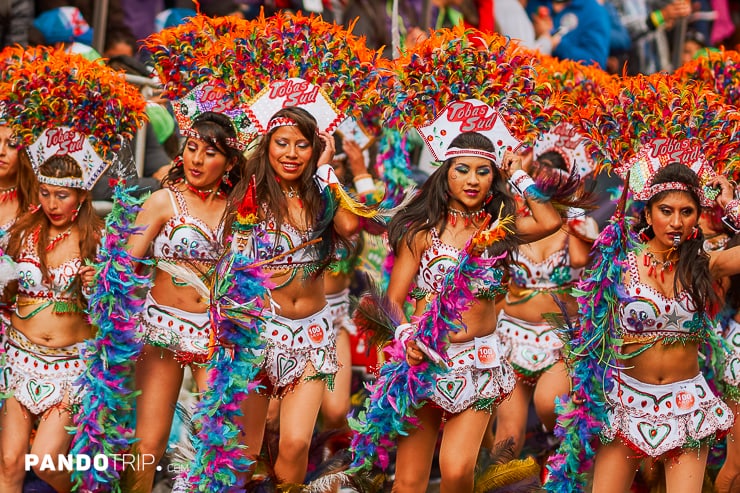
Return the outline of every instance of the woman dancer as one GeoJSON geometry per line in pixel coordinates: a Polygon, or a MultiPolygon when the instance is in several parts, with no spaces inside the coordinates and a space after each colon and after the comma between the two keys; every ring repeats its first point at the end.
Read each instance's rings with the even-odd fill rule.
{"type": "MultiPolygon", "coordinates": [[[[534,399],[534,406],[538,417],[547,430],[553,430],[555,423],[555,401],[558,396],[568,394],[569,379],[560,351],[562,344],[561,338],[551,323],[545,320],[541,314],[560,313],[562,305],[568,307],[571,318],[576,313],[575,300],[570,293],[588,259],[591,244],[571,232],[566,224],[559,232],[536,242],[520,245],[511,270],[511,281],[498,318],[497,332],[502,339],[508,359],[517,375],[517,384],[510,398],[501,404],[497,410],[495,438],[497,444],[513,437],[515,456],[521,452],[524,443],[530,399],[534,399]]],[[[544,180],[565,183],[570,172],[568,164],[561,152],[549,151],[540,155],[534,163],[534,174],[550,176],[544,180]],[[552,179],[559,175],[562,180],[552,179]]]]}
{"type": "MultiPolygon", "coordinates": [[[[495,335],[494,298],[505,291],[500,281],[507,263],[508,252],[517,245],[512,236],[496,242],[490,256],[500,260],[495,266],[480,273],[481,278],[474,278],[456,293],[471,291],[475,298],[456,314],[465,330],[448,326],[449,346],[444,360],[414,340],[418,329],[411,323],[397,329],[398,338],[405,344],[405,361],[412,366],[428,363],[430,355],[444,365],[429,367],[433,385],[416,413],[421,425],[398,439],[394,492],[424,492],[426,488],[440,425],[445,423],[440,454],[441,492],[472,491],[474,469],[479,448],[491,414],[499,403],[510,394],[514,386],[514,373],[503,357],[495,335]]],[[[521,157],[507,151],[499,161],[492,143],[486,136],[473,132],[463,132],[451,141],[445,162],[429,178],[411,204],[394,218],[389,227],[389,239],[396,255],[388,290],[388,299],[401,310],[409,293],[416,301],[411,322],[418,322],[440,293],[463,255],[466,246],[491,216],[501,221],[515,212],[514,198],[507,192],[505,179],[510,178],[523,192],[532,216],[517,218],[514,228],[518,237],[525,241],[533,241],[553,233],[560,225],[560,218],[552,206],[533,199],[531,178],[523,171],[521,157]]],[[[444,298],[451,293],[446,288],[444,298]]]]}
{"type": "Polygon", "coordinates": [[[69,156],[53,156],[38,167],[40,208],[21,217],[10,229],[8,253],[16,262],[19,276],[16,293],[16,307],[7,330],[5,371],[9,374],[3,390],[11,395],[4,401],[0,419],[0,448],[4,457],[15,459],[1,462],[0,490],[21,492],[25,473],[24,462],[34,425],[38,418],[38,426],[30,453],[40,461],[33,467],[38,476],[59,491],[70,491],[69,471],[39,467],[42,459],[66,453],[72,438],[65,428],[71,425],[74,406],[80,402],[79,389],[74,382],[86,367],[81,353],[83,341],[92,335],[92,328],[86,320],[84,290],[92,281],[94,269],[84,264],[94,259],[102,224],[92,207],[88,191],[79,184],[85,178],[77,161],[69,156]]]}
{"type": "MultiPolygon", "coordinates": [[[[302,483],[306,474],[309,446],[325,388],[331,388],[337,371],[336,340],[321,274],[331,259],[331,246],[337,237],[346,239],[352,236],[359,226],[358,216],[343,207],[334,210],[326,205],[326,186],[339,184],[330,164],[334,154],[334,138],[329,134],[318,130],[316,118],[300,107],[284,107],[270,118],[265,136],[247,163],[246,176],[254,176],[261,238],[251,242],[250,257],[266,264],[273,284],[266,303],[272,312],[266,321],[262,332],[266,345],[260,381],[264,389],[248,395],[243,405],[244,443],[251,458],[256,458],[260,453],[270,397],[281,397],[279,423],[280,433],[279,452],[275,464],[275,474],[284,483],[302,483]]],[[[239,201],[248,189],[246,184],[236,188],[233,195],[239,201]]]]}
{"type": "Polygon", "coordinates": [[[223,114],[207,111],[199,114],[186,131],[186,141],[176,163],[162,183],[163,188],[155,192],[143,205],[135,223],[142,230],[129,241],[131,255],[140,258],[152,258],[158,267],[154,276],[154,285],[148,294],[141,318],[140,334],[144,345],[135,369],[137,389],[141,391],[136,403],[136,449],[139,454],[151,454],[155,459],[142,471],[136,471],[137,491],[150,491],[157,464],[166,449],[185,366],[189,366],[199,390],[204,391],[206,387],[205,363],[208,351],[209,337],[208,293],[194,288],[192,277],[196,277],[195,283],[205,285],[221,252],[223,242],[221,220],[225,210],[227,197],[240,176],[244,161],[232,121],[223,114]]]}

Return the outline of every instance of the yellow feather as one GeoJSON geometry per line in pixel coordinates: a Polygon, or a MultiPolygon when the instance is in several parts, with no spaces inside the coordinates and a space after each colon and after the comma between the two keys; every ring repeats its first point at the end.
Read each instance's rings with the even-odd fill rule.
{"type": "Polygon", "coordinates": [[[532,457],[522,460],[512,460],[503,464],[495,464],[491,466],[480,476],[476,482],[474,490],[475,493],[484,493],[493,489],[501,488],[515,483],[525,479],[539,476],[540,468],[532,457]]]}

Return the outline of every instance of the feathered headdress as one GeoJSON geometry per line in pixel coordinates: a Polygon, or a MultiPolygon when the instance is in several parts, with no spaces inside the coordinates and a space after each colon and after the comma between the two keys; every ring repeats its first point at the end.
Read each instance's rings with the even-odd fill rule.
{"type": "Polygon", "coordinates": [[[709,51],[703,56],[697,58],[683,65],[675,71],[675,76],[682,80],[690,80],[701,81],[709,88],[721,96],[726,103],[736,106],[740,106],[740,52],[729,50],[709,51]]]}
{"type": "Polygon", "coordinates": [[[145,40],[145,46],[151,53],[152,60],[163,86],[163,96],[171,100],[177,121],[182,133],[188,135],[195,120],[203,113],[209,111],[223,114],[232,121],[237,140],[227,140],[228,145],[243,151],[257,138],[257,130],[241,104],[235,97],[231,85],[230,70],[216,69],[217,66],[230,67],[233,61],[222,56],[222,51],[217,45],[218,40],[227,35],[247,31],[251,22],[229,16],[213,18],[197,14],[187,22],[151,35],[145,40]]]}
{"type": "Polygon", "coordinates": [[[599,144],[604,153],[605,167],[613,170],[620,163],[633,159],[646,144],[657,139],[673,139],[699,142],[702,153],[719,174],[733,175],[740,159],[738,135],[740,128],[740,116],[734,108],[725,104],[720,96],[696,81],[682,80],[668,74],[655,74],[648,76],[637,76],[624,79],[618,85],[615,81],[600,95],[592,99],[588,106],[581,107],[577,116],[590,138],[599,144]]]}
{"type": "MultiPolygon", "coordinates": [[[[535,66],[538,83],[551,86],[553,90],[561,95],[560,108],[562,112],[574,116],[580,108],[586,108],[590,106],[593,99],[601,96],[610,87],[614,84],[617,78],[594,66],[587,66],[573,60],[563,60],[550,56],[537,53],[535,66]]],[[[580,142],[585,146],[583,150],[586,155],[586,159],[592,161],[592,168],[597,175],[602,166],[604,152],[591,138],[587,138],[580,142]]],[[[576,127],[577,131],[588,135],[587,131],[581,128],[580,121],[576,118],[569,118],[569,124],[576,127]]]]}
{"type": "Polygon", "coordinates": [[[687,140],[665,139],[654,139],[644,145],[634,158],[616,170],[622,177],[629,180],[628,184],[636,200],[646,201],[660,191],[669,190],[689,190],[684,183],[661,183],[656,185],[652,185],[652,179],[657,171],[664,166],[673,162],[680,162],[691,168],[699,178],[701,187],[694,191],[700,199],[702,207],[710,207],[719,193],[718,189],[708,186],[707,182],[715,177],[716,173],[702,153],[699,143],[687,140]]]}
{"type": "Polygon", "coordinates": [[[416,127],[423,140],[437,161],[444,161],[453,157],[468,156],[475,156],[487,158],[497,164],[501,162],[505,151],[516,151],[521,145],[520,141],[513,137],[502,117],[498,112],[486,104],[475,99],[450,102],[429,125],[416,127]],[[450,146],[452,142],[461,132],[477,132],[487,137],[494,144],[495,152],[489,152],[477,149],[464,149],[450,146]]]}
{"type": "Polygon", "coordinates": [[[434,120],[453,102],[474,99],[493,107],[506,122],[514,138],[525,143],[532,143],[538,134],[560,119],[560,98],[550,85],[538,82],[534,65],[536,58],[500,35],[467,30],[460,26],[455,28],[436,31],[427,39],[393,62],[395,82],[387,96],[389,103],[385,121],[397,128],[425,125],[434,120]]]}
{"type": "Polygon", "coordinates": [[[589,139],[572,124],[565,122],[561,122],[549,131],[541,134],[538,138],[534,145],[534,160],[538,159],[545,152],[556,152],[562,156],[568,168],[568,172],[576,175],[582,178],[592,173],[595,167],[595,163],[588,151],[589,139]]]}
{"type": "Polygon", "coordinates": [[[75,159],[82,170],[82,178],[55,178],[39,176],[39,181],[54,185],[90,189],[111,163],[124,142],[132,139],[145,118],[145,101],[136,87],[126,82],[122,74],[99,62],[89,61],[80,55],[68,53],[58,47],[33,50],[38,55],[14,68],[14,92],[20,95],[11,108],[14,128],[28,150],[28,154],[35,171],[51,156],[68,155],[75,159]]]}
{"type": "Polygon", "coordinates": [[[272,80],[255,98],[247,107],[250,115],[260,133],[266,134],[275,126],[280,126],[291,122],[271,118],[275,113],[286,106],[299,107],[304,109],[316,119],[319,131],[333,133],[345,117],[336,107],[320,87],[299,78],[272,80]]]}
{"type": "Polygon", "coordinates": [[[263,13],[244,30],[222,37],[218,44],[222,59],[229,63],[221,63],[214,75],[224,80],[229,79],[234,92],[245,102],[251,102],[274,81],[299,78],[321,88],[338,112],[361,120],[364,111],[373,108],[378,101],[377,85],[379,77],[375,67],[380,56],[378,52],[367,48],[363,39],[353,35],[343,27],[323,21],[320,17],[297,14],[281,13],[265,18],[263,13]]]}

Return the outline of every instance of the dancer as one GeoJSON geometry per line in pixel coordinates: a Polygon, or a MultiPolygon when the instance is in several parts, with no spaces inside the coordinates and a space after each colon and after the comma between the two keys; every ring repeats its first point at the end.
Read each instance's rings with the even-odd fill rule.
{"type": "Polygon", "coordinates": [[[209,337],[208,292],[194,288],[188,281],[194,276],[206,285],[221,251],[223,242],[221,220],[226,208],[226,198],[239,179],[244,160],[233,123],[226,115],[202,110],[185,130],[186,141],[175,164],[162,183],[163,188],[155,192],[143,205],[135,223],[142,231],[129,240],[130,254],[140,258],[153,258],[158,268],[154,276],[154,285],[148,294],[141,318],[140,334],[144,345],[136,365],[136,388],[140,391],[136,406],[136,449],[139,454],[149,454],[155,458],[143,471],[137,471],[137,491],[150,491],[157,464],[165,452],[185,366],[189,366],[200,393],[206,389],[205,363],[208,350],[209,337]],[[180,279],[172,264],[185,269],[180,279]]]}
{"type": "Polygon", "coordinates": [[[67,454],[73,436],[68,432],[76,407],[82,399],[78,378],[86,367],[82,352],[83,342],[94,333],[86,315],[87,301],[95,270],[89,263],[94,260],[101,236],[102,222],[93,209],[89,192],[112,161],[122,139],[131,138],[140,120],[136,112],[139,101],[143,112],[143,100],[134,96],[135,90],[111,69],[58,49],[44,49],[14,70],[18,81],[7,113],[22,145],[23,159],[28,159],[39,181],[38,199],[40,206],[22,215],[9,230],[8,254],[17,265],[18,281],[8,294],[15,297],[15,305],[6,334],[3,391],[5,397],[0,415],[0,490],[11,492],[21,492],[29,448],[35,473],[59,492],[71,491],[70,469],[42,467],[43,461],[67,454]]]}
{"type": "MultiPolygon", "coordinates": [[[[257,229],[262,238],[250,242],[249,257],[265,263],[273,284],[266,304],[271,311],[261,332],[266,343],[260,382],[265,389],[248,395],[243,405],[244,443],[251,458],[257,458],[261,448],[270,396],[281,398],[279,422],[280,433],[279,452],[274,468],[279,480],[286,483],[302,483],[306,473],[309,445],[326,386],[331,390],[337,369],[336,340],[321,274],[331,260],[331,246],[337,237],[346,240],[356,233],[359,223],[357,215],[343,207],[333,208],[326,202],[327,187],[339,185],[330,164],[334,154],[334,140],[308,111],[299,107],[284,107],[272,116],[266,126],[267,132],[247,163],[246,176],[254,176],[260,222],[257,229]]],[[[239,200],[246,194],[247,186],[235,188],[233,196],[239,200]]],[[[227,218],[234,217],[235,207],[230,209],[227,218]]]]}
{"type": "MultiPolygon", "coordinates": [[[[497,411],[495,438],[497,444],[513,438],[515,456],[521,452],[524,443],[530,399],[534,399],[534,407],[540,421],[547,430],[553,430],[555,423],[555,398],[569,392],[569,378],[560,350],[562,343],[560,335],[551,322],[544,319],[542,315],[559,313],[566,306],[572,318],[576,312],[575,300],[570,293],[588,260],[591,244],[570,230],[568,222],[557,233],[534,243],[520,245],[512,265],[510,286],[498,316],[497,332],[502,339],[508,359],[517,375],[517,384],[510,399],[502,402],[497,411]]],[[[539,154],[529,172],[539,180],[545,181],[562,188],[570,188],[568,181],[580,181],[579,177],[593,170],[593,163],[586,159],[582,140],[570,125],[561,124],[535,143],[535,153],[539,154]]]]}

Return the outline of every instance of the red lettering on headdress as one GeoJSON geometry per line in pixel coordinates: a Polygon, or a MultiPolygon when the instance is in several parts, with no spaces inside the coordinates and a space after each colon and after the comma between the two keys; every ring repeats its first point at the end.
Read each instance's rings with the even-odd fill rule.
{"type": "Polygon", "coordinates": [[[559,147],[565,149],[576,149],[581,141],[583,140],[583,136],[573,127],[569,125],[556,125],[550,132],[557,137],[557,141],[554,143],[555,147],[559,147]]]}
{"type": "Polygon", "coordinates": [[[222,113],[228,110],[232,107],[230,99],[227,97],[226,88],[217,85],[207,84],[203,87],[199,98],[202,103],[210,103],[210,111],[218,112],[222,113]]]}
{"type": "Polygon", "coordinates": [[[318,94],[319,87],[311,84],[306,81],[281,80],[272,83],[269,97],[273,99],[280,98],[286,98],[282,107],[304,105],[316,102],[318,94]]]}
{"type": "Polygon", "coordinates": [[[448,120],[452,122],[460,122],[460,132],[484,132],[492,129],[495,123],[498,114],[494,111],[487,115],[489,107],[482,105],[476,105],[468,101],[459,101],[450,104],[447,109],[448,113],[448,120]]]}
{"type": "Polygon", "coordinates": [[[686,140],[670,139],[655,139],[653,142],[654,146],[652,152],[652,157],[657,158],[661,156],[665,156],[671,161],[678,161],[690,167],[701,155],[701,148],[690,141],[686,140]]]}
{"type": "Polygon", "coordinates": [[[47,131],[47,138],[46,147],[51,150],[56,146],[59,146],[54,155],[64,155],[73,153],[82,150],[85,139],[84,135],[71,129],[65,130],[61,128],[54,128],[47,131]]]}

